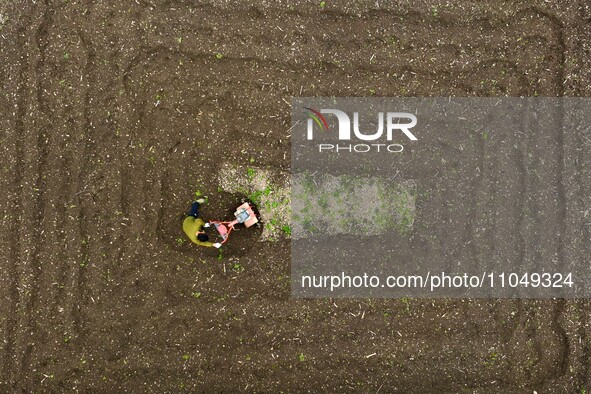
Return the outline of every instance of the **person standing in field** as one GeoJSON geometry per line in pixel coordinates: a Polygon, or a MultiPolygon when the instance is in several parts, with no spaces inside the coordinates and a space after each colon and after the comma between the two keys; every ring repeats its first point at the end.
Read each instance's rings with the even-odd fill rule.
{"type": "Polygon", "coordinates": [[[202,219],[198,217],[198,213],[199,205],[206,201],[202,198],[193,202],[191,209],[183,222],[183,229],[185,233],[192,242],[200,246],[221,248],[221,243],[214,243],[209,241],[209,236],[205,233],[204,228],[210,227],[210,223],[205,223],[202,219]]]}

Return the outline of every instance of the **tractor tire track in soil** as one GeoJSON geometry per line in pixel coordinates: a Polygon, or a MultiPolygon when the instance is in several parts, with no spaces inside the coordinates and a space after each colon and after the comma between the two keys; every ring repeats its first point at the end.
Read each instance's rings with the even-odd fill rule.
{"type": "MultiPolygon", "coordinates": [[[[589,170],[591,163],[591,134],[588,128],[586,133],[566,133],[565,138],[566,146],[576,146],[575,151],[569,154],[565,152],[564,158],[566,181],[576,186],[567,191],[567,217],[576,223],[576,218],[582,216],[588,220],[579,226],[567,226],[565,238],[574,240],[573,244],[566,248],[565,253],[567,261],[576,261],[591,255],[591,221],[588,214],[591,203],[591,188],[587,180],[591,174],[589,170]],[[580,257],[575,251],[581,250],[580,257]]],[[[578,15],[571,30],[577,32],[569,39],[572,55],[570,61],[566,64],[565,71],[569,75],[563,79],[568,95],[577,96],[589,96],[589,84],[580,84],[585,79],[584,70],[589,68],[582,65],[588,62],[591,46],[591,27],[588,22],[591,11],[591,5],[588,1],[580,0],[578,4],[578,15]]],[[[572,334],[569,339],[571,349],[576,350],[579,355],[579,363],[571,359],[571,367],[581,383],[577,390],[589,389],[591,382],[590,366],[588,361],[591,356],[590,344],[591,332],[589,316],[591,305],[588,300],[567,301],[567,307],[571,312],[572,319],[568,319],[569,313],[564,313],[565,327],[570,325],[572,334]]]]}
{"type": "MultiPolygon", "coordinates": [[[[18,359],[20,355],[17,339],[19,332],[18,325],[21,299],[19,269],[21,245],[20,227],[22,198],[22,184],[24,177],[24,156],[22,140],[24,133],[23,119],[26,113],[25,105],[26,101],[26,78],[28,59],[26,55],[22,55],[19,62],[10,62],[11,67],[6,66],[12,77],[10,81],[6,81],[6,87],[15,93],[5,105],[4,110],[11,115],[8,119],[6,131],[3,132],[3,141],[10,149],[6,154],[7,159],[3,164],[3,169],[12,169],[12,171],[4,171],[3,175],[8,179],[6,189],[8,198],[3,210],[4,214],[4,223],[9,230],[7,233],[3,233],[3,245],[9,251],[4,259],[9,271],[8,279],[10,291],[8,295],[9,303],[4,310],[8,313],[3,325],[4,336],[3,373],[3,383],[8,386],[16,384],[16,379],[12,371],[18,363],[18,359]],[[11,134],[8,130],[15,130],[11,134]]],[[[6,55],[16,58],[20,49],[25,47],[27,29],[22,21],[18,27],[14,28],[14,34],[18,37],[14,46],[6,48],[6,55]]],[[[25,12],[33,12],[29,9],[25,8],[25,12]]]]}
{"type": "Polygon", "coordinates": [[[27,346],[22,357],[18,381],[31,382],[31,375],[29,369],[35,348],[41,325],[37,320],[37,307],[40,297],[40,279],[43,274],[42,268],[43,266],[42,253],[46,236],[45,231],[52,231],[48,224],[50,219],[43,216],[49,199],[46,195],[46,183],[48,148],[48,135],[50,127],[48,108],[43,96],[43,84],[41,73],[45,66],[47,44],[47,33],[53,23],[53,12],[50,8],[49,4],[46,0],[41,9],[39,17],[41,20],[34,36],[35,50],[35,65],[28,79],[34,82],[35,93],[29,95],[35,98],[34,104],[30,105],[28,116],[33,119],[30,129],[36,130],[36,142],[31,141],[24,146],[35,148],[28,150],[31,155],[30,162],[35,164],[28,178],[33,180],[33,184],[30,203],[23,206],[23,215],[27,214],[31,216],[26,222],[27,228],[35,230],[30,239],[31,257],[30,261],[31,269],[30,298],[25,312],[30,330],[27,346]]]}
{"type": "Polygon", "coordinates": [[[21,69],[18,89],[19,95],[16,124],[16,162],[15,166],[17,191],[17,200],[14,208],[19,219],[15,221],[17,228],[15,232],[16,262],[20,262],[12,273],[16,279],[16,308],[12,314],[17,319],[9,324],[14,324],[12,348],[7,361],[5,373],[8,381],[14,384],[26,384],[30,377],[29,364],[35,344],[33,339],[37,330],[33,307],[38,296],[38,279],[40,275],[40,266],[39,253],[43,238],[42,223],[39,212],[43,212],[43,194],[44,182],[41,173],[47,151],[45,137],[42,130],[44,126],[43,105],[39,100],[39,82],[37,74],[44,61],[42,37],[51,19],[45,8],[39,13],[33,11],[33,27],[40,18],[39,25],[36,29],[36,33],[30,36],[23,34],[28,39],[21,42],[24,47],[32,48],[36,45],[37,51],[31,49],[31,57],[21,58],[21,69]],[[25,149],[34,146],[32,150],[25,149]]]}

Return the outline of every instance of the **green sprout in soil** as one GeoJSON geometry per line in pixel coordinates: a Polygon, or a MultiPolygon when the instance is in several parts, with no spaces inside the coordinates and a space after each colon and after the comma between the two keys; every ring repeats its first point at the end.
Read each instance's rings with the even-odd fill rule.
{"type": "Polygon", "coordinates": [[[488,357],[488,359],[484,361],[484,365],[490,366],[494,364],[498,361],[499,356],[497,352],[496,354],[496,351],[491,351],[491,352],[488,357]]]}
{"type": "Polygon", "coordinates": [[[268,196],[270,195],[272,191],[271,187],[267,186],[264,190],[257,190],[249,194],[248,198],[256,205],[259,206],[261,205],[261,197],[264,196],[268,196]]]}
{"type": "Polygon", "coordinates": [[[179,237],[179,238],[176,239],[177,244],[180,245],[184,244],[185,241],[184,238],[179,237]]]}
{"type": "Polygon", "coordinates": [[[6,16],[2,18],[2,16],[0,16],[0,32],[1,32],[5,24],[8,22],[9,18],[10,17],[6,16]]]}
{"type": "Polygon", "coordinates": [[[193,297],[197,299],[201,297],[201,292],[193,292],[191,293],[192,297],[193,297]]]}
{"type": "Polygon", "coordinates": [[[405,306],[405,312],[408,314],[410,314],[410,301],[409,299],[405,297],[406,298],[402,298],[401,301],[405,306]]]}
{"type": "Polygon", "coordinates": [[[250,166],[247,170],[247,176],[249,180],[253,180],[256,174],[256,170],[254,168],[250,168],[250,166]]]}
{"type": "Polygon", "coordinates": [[[241,272],[244,271],[244,267],[240,264],[238,263],[236,263],[234,264],[232,269],[237,272],[241,272]]]}
{"type": "Polygon", "coordinates": [[[215,56],[217,60],[221,60],[223,57],[223,55],[222,54],[218,52],[218,53],[215,54],[215,56]]]}
{"type": "Polygon", "coordinates": [[[301,352],[298,356],[298,358],[300,362],[304,362],[306,358],[304,354],[302,353],[301,352]]]}
{"type": "Polygon", "coordinates": [[[189,354],[185,354],[182,356],[183,360],[188,361],[190,359],[190,355],[189,354]]]}
{"type": "Polygon", "coordinates": [[[320,8],[323,8],[321,9],[325,8],[326,4],[326,3],[325,1],[321,1],[319,4],[320,8]]]}
{"type": "Polygon", "coordinates": [[[70,54],[67,52],[65,52],[63,56],[65,60],[68,60],[70,58],[70,54]]]}
{"type": "Polygon", "coordinates": [[[439,15],[439,11],[437,7],[436,6],[432,6],[431,9],[431,14],[433,18],[437,18],[439,15]]]}
{"type": "Polygon", "coordinates": [[[264,193],[264,190],[255,190],[255,191],[249,194],[248,193],[248,198],[256,205],[260,208],[262,205],[264,193]]]}

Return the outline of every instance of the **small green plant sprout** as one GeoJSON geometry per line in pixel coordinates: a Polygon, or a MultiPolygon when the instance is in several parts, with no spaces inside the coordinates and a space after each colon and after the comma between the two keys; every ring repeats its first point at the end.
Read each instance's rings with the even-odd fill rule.
{"type": "Polygon", "coordinates": [[[252,156],[250,159],[249,157],[249,161],[251,164],[255,163],[255,160],[252,156]]]}
{"type": "Polygon", "coordinates": [[[188,361],[190,359],[190,355],[188,354],[184,354],[182,357],[182,358],[184,361],[188,361]]]}
{"type": "Polygon", "coordinates": [[[497,352],[493,350],[489,353],[489,354],[488,358],[484,361],[484,364],[488,366],[495,364],[498,360],[499,356],[497,352]]]}
{"type": "Polygon", "coordinates": [[[155,99],[158,101],[161,101],[162,100],[164,96],[162,91],[161,91],[155,95],[155,99]]]}
{"type": "Polygon", "coordinates": [[[223,57],[223,55],[222,54],[218,52],[218,53],[215,54],[215,56],[217,60],[221,60],[223,57]]]}
{"type": "Polygon", "coordinates": [[[222,260],[223,258],[223,251],[221,247],[218,250],[218,254],[217,258],[218,260],[222,260]]]}
{"type": "Polygon", "coordinates": [[[244,271],[244,267],[239,263],[235,263],[232,268],[233,270],[237,272],[241,272],[244,271]]]}
{"type": "Polygon", "coordinates": [[[326,7],[326,3],[325,1],[321,1],[319,4],[320,8],[323,9],[326,7]]]}
{"type": "Polygon", "coordinates": [[[405,297],[401,299],[401,301],[405,306],[405,311],[408,315],[410,312],[410,300],[407,298],[405,297]]]}
{"type": "Polygon", "coordinates": [[[247,167],[247,175],[249,180],[255,179],[254,178],[256,174],[256,170],[253,168],[249,167],[248,169],[247,167]]]}
{"type": "Polygon", "coordinates": [[[3,16],[1,13],[0,15],[0,30],[1,32],[3,28],[6,23],[9,19],[9,17],[7,16],[3,16]]]}
{"type": "Polygon", "coordinates": [[[288,225],[284,225],[283,227],[282,225],[282,230],[285,235],[290,236],[291,236],[291,227],[288,225]]]}
{"type": "Polygon", "coordinates": [[[482,133],[482,139],[486,141],[487,140],[489,139],[489,133],[485,131],[485,132],[482,133]]]}
{"type": "Polygon", "coordinates": [[[306,359],[305,355],[302,353],[301,352],[298,356],[298,358],[300,362],[304,362],[306,359]]]}
{"type": "Polygon", "coordinates": [[[184,238],[180,237],[176,239],[177,244],[180,245],[184,244],[185,240],[184,238]]]}
{"type": "Polygon", "coordinates": [[[198,292],[194,291],[196,292],[191,292],[192,297],[196,298],[197,299],[201,297],[201,292],[198,292]]]}
{"type": "Polygon", "coordinates": [[[439,11],[437,7],[437,5],[436,7],[435,5],[431,7],[431,14],[433,18],[437,18],[439,15],[439,11]]]}
{"type": "Polygon", "coordinates": [[[178,44],[181,44],[183,39],[182,37],[178,37],[176,40],[178,44]]]}
{"type": "Polygon", "coordinates": [[[67,52],[65,52],[63,56],[64,59],[67,60],[70,58],[70,54],[67,52]]]}

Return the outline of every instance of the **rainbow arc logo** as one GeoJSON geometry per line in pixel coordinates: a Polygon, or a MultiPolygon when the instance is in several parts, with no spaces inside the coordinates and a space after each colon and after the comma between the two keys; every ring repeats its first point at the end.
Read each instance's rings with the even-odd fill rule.
{"type": "Polygon", "coordinates": [[[327,122],[324,116],[318,111],[308,107],[303,107],[304,111],[309,117],[309,118],[313,120],[317,123],[321,130],[327,130],[328,132],[329,127],[327,122]]]}

